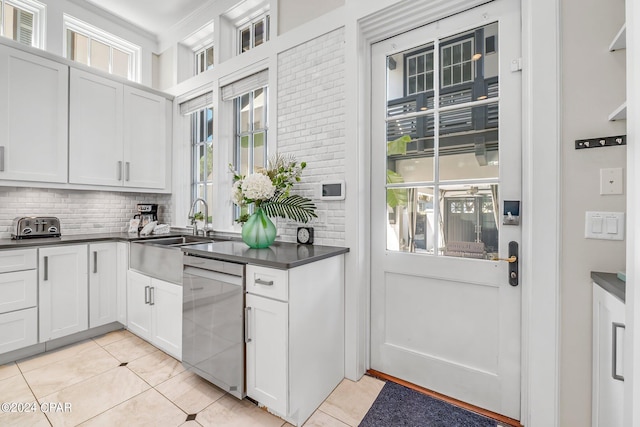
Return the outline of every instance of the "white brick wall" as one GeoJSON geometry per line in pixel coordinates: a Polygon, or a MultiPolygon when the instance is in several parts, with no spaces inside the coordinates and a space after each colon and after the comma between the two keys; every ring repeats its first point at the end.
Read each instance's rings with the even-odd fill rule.
{"type": "MultiPolygon", "coordinates": [[[[301,183],[294,187],[294,192],[312,199],[316,203],[318,218],[309,224],[315,228],[315,240],[317,244],[345,246],[345,201],[319,201],[318,182],[345,178],[345,100],[344,29],[341,28],[279,54],[278,58],[277,117],[277,152],[294,154],[298,160],[307,162],[307,167],[304,171],[301,183]]],[[[278,229],[282,240],[295,241],[295,230],[301,224],[290,221],[278,220],[278,229]]]]}
{"type": "Polygon", "coordinates": [[[171,223],[171,195],[92,191],[5,187],[0,187],[0,238],[10,238],[12,221],[15,217],[30,216],[54,216],[59,218],[61,223],[61,231],[63,235],[114,232],[122,232],[127,230],[129,221],[137,211],[136,203],[157,203],[159,207],[159,223],[171,223]]]}

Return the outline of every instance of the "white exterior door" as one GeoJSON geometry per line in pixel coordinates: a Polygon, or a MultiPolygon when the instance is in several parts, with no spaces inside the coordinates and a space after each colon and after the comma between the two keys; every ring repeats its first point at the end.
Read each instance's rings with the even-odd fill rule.
{"type": "Polygon", "coordinates": [[[519,225],[503,225],[504,201],[520,201],[521,111],[521,73],[510,67],[520,56],[520,12],[518,2],[499,0],[372,45],[372,97],[371,368],[512,418],[520,419],[520,334],[521,288],[509,284],[508,262],[491,260],[495,257],[507,258],[509,241],[521,242],[519,225]]]}

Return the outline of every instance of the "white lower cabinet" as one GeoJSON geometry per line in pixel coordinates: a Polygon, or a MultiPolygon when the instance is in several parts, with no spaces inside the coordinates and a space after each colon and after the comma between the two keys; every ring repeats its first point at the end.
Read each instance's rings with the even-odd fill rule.
{"type": "Polygon", "coordinates": [[[130,270],[127,275],[127,326],[130,331],[153,344],[164,351],[180,360],[182,356],[182,286],[146,276],[130,270]]]}
{"type": "Polygon", "coordinates": [[[594,283],[593,288],[593,368],[592,427],[621,427],[623,422],[624,375],[623,368],[625,313],[625,304],[613,295],[594,283]]]}
{"type": "Polygon", "coordinates": [[[287,270],[282,270],[251,265],[246,267],[246,361],[247,395],[269,410],[297,426],[302,425],[320,405],[344,377],[344,255],[339,255],[287,270]]]}
{"type": "Polygon", "coordinates": [[[88,329],[88,309],[87,244],[80,245],[68,245],[40,248],[38,256],[39,262],[39,306],[39,341],[43,342],[68,335],[88,329]]]}
{"type": "Polygon", "coordinates": [[[254,399],[279,414],[287,414],[288,360],[287,362],[288,348],[287,342],[288,334],[288,303],[254,295],[247,294],[246,298],[247,346],[246,357],[247,371],[247,394],[254,399]]]}
{"type": "Polygon", "coordinates": [[[89,262],[90,266],[89,281],[89,326],[91,328],[117,321],[117,281],[118,277],[117,254],[117,244],[114,242],[106,243],[91,243],[89,246],[89,262]]]}
{"type": "Polygon", "coordinates": [[[38,342],[37,284],[37,249],[25,249],[17,250],[0,251],[0,354],[32,345],[38,342]]]}

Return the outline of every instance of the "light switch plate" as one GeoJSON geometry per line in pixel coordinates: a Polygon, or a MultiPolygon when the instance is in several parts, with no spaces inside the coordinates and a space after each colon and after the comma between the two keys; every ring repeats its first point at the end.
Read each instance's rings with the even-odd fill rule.
{"type": "Polygon", "coordinates": [[[604,168],[600,170],[600,195],[623,195],[623,168],[604,168]]]}
{"type": "Polygon", "coordinates": [[[587,211],[585,217],[585,238],[593,239],[614,240],[624,240],[625,226],[625,214],[621,212],[599,212],[587,211]]]}

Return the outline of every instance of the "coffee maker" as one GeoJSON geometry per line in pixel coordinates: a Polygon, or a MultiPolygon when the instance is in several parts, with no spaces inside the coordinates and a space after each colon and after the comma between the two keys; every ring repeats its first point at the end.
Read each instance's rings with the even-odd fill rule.
{"type": "Polygon", "coordinates": [[[137,208],[138,214],[134,215],[134,219],[139,218],[140,220],[138,228],[139,232],[144,226],[153,221],[157,221],[158,204],[137,204],[137,208]]]}

